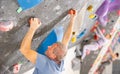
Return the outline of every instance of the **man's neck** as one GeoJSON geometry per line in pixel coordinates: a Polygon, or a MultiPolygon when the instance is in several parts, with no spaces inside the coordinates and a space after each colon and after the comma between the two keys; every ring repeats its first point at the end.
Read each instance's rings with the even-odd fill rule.
{"type": "Polygon", "coordinates": [[[61,61],[55,60],[54,60],[59,66],[61,63],[61,61]]]}

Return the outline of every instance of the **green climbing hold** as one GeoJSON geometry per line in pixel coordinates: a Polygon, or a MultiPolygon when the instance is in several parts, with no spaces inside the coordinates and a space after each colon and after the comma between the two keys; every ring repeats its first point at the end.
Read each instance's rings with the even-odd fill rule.
{"type": "Polygon", "coordinates": [[[19,7],[17,11],[17,13],[20,13],[23,9],[20,7],[19,7]]]}

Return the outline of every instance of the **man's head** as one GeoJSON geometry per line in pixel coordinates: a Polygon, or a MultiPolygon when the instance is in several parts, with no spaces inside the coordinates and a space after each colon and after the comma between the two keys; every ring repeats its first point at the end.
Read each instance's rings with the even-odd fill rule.
{"type": "Polygon", "coordinates": [[[46,56],[53,60],[60,61],[65,57],[67,51],[65,47],[62,43],[58,42],[56,44],[55,42],[52,46],[48,46],[48,50],[45,52],[46,56]]]}
{"type": "Polygon", "coordinates": [[[106,34],[106,38],[109,39],[111,38],[111,34],[106,34]]]}

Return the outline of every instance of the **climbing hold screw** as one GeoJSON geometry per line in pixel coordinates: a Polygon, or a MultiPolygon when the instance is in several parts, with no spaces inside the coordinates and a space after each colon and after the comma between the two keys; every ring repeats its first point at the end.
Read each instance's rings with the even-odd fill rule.
{"type": "Polygon", "coordinates": [[[91,5],[89,5],[87,9],[90,13],[91,12],[93,11],[93,6],[91,5]]]}
{"type": "Polygon", "coordinates": [[[75,35],[75,32],[72,32],[73,35],[75,35]]]}

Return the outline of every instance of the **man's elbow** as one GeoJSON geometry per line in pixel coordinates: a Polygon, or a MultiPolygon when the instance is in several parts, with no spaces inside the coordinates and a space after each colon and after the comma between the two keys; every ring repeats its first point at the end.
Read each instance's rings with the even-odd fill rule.
{"type": "Polygon", "coordinates": [[[20,48],[20,52],[23,54],[27,54],[28,51],[26,49],[20,48]]]}
{"type": "Polygon", "coordinates": [[[22,50],[20,47],[19,51],[23,54],[25,52],[23,48],[22,50]]]}

